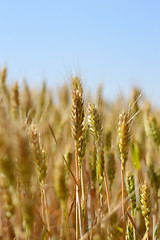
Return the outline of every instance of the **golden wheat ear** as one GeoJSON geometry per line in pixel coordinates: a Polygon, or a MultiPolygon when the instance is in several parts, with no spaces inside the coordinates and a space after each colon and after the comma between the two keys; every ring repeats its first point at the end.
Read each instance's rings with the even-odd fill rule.
{"type": "Polygon", "coordinates": [[[31,150],[33,159],[36,165],[37,170],[38,174],[39,181],[41,185],[43,185],[45,181],[45,179],[47,175],[47,164],[46,166],[47,160],[47,155],[46,151],[42,145],[41,144],[40,138],[40,134],[39,134],[35,124],[32,123],[29,128],[29,134],[31,150]]]}
{"type": "Polygon", "coordinates": [[[106,171],[108,179],[109,185],[110,190],[111,190],[114,179],[115,178],[116,166],[115,156],[113,152],[109,152],[107,155],[107,162],[106,171]]]}
{"type": "Polygon", "coordinates": [[[13,86],[11,92],[11,112],[14,119],[17,119],[19,116],[20,105],[19,96],[19,92],[18,83],[16,82],[13,86]]]}
{"type": "Polygon", "coordinates": [[[126,162],[128,158],[128,154],[129,146],[131,135],[130,130],[131,132],[131,119],[128,112],[123,111],[119,116],[118,129],[118,145],[120,157],[121,165],[121,174],[122,192],[122,203],[123,221],[123,239],[125,240],[126,223],[125,212],[125,181],[125,168],[126,162]]]}
{"type": "Polygon", "coordinates": [[[124,172],[125,168],[125,165],[127,160],[129,145],[130,140],[131,136],[130,129],[130,121],[129,114],[127,112],[123,112],[119,115],[118,130],[118,145],[120,154],[121,166],[121,167],[124,172]]]}
{"type": "Polygon", "coordinates": [[[139,112],[140,107],[139,106],[139,101],[143,95],[143,92],[136,88],[133,88],[131,92],[130,101],[130,111],[132,116],[136,114],[138,112],[139,112]]]}
{"type": "Polygon", "coordinates": [[[159,152],[160,144],[160,127],[159,127],[156,119],[152,113],[148,110],[146,109],[144,112],[143,121],[144,119],[144,124],[146,135],[147,136],[152,138],[159,152]]]}
{"type": "Polygon", "coordinates": [[[140,195],[141,199],[140,197],[141,205],[141,211],[145,221],[145,224],[148,237],[149,235],[149,227],[150,223],[151,207],[150,193],[150,189],[146,182],[141,186],[141,197],[140,195]]]}
{"type": "MultiPolygon", "coordinates": [[[[131,209],[134,211],[136,210],[136,197],[135,190],[134,175],[133,177],[132,173],[128,173],[127,171],[126,182],[127,190],[130,197],[130,202],[131,200],[132,205],[131,209]]],[[[135,217],[135,213],[134,212],[132,218],[133,217],[135,217]]]]}
{"type": "Polygon", "coordinates": [[[88,123],[89,129],[91,132],[93,136],[95,142],[97,155],[96,168],[96,175],[99,186],[99,190],[102,195],[102,191],[104,176],[104,144],[103,129],[101,120],[98,112],[94,105],[90,103],[88,109],[88,123]]]}
{"type": "Polygon", "coordinates": [[[46,82],[44,81],[42,85],[42,87],[39,98],[39,110],[38,119],[41,119],[42,116],[44,111],[46,100],[46,93],[47,91],[46,86],[46,82]]]}
{"type": "Polygon", "coordinates": [[[48,209],[47,198],[45,188],[45,180],[48,172],[47,169],[47,160],[48,156],[46,151],[42,144],[41,143],[41,137],[35,124],[33,122],[29,127],[28,131],[30,144],[31,150],[32,158],[35,163],[37,171],[39,183],[40,185],[41,197],[42,215],[43,222],[44,226],[45,229],[47,225],[47,230],[50,231],[50,226],[48,213],[48,209]]]}
{"type": "Polygon", "coordinates": [[[72,135],[75,141],[75,159],[76,175],[76,179],[78,183],[78,185],[76,185],[76,239],[80,238],[79,237],[79,228],[80,230],[80,236],[84,235],[83,234],[82,223],[82,213],[81,208],[80,193],[81,173],[81,161],[80,156],[82,149],[84,145],[83,131],[84,129],[84,112],[83,93],[82,87],[79,77],[74,77],[76,78],[72,78],[72,101],[71,120],[71,127],[72,135]]]}
{"type": "Polygon", "coordinates": [[[92,151],[90,151],[89,160],[90,169],[91,173],[91,186],[95,191],[96,185],[96,166],[97,158],[96,147],[94,146],[92,151]]]}
{"type": "MultiPolygon", "coordinates": [[[[135,221],[136,213],[136,199],[135,186],[134,175],[132,173],[128,172],[127,171],[126,181],[126,185],[129,197],[130,197],[130,201],[132,205],[131,206],[131,216],[133,220],[134,221],[135,221]]],[[[133,233],[134,238],[133,236],[133,239],[135,240],[136,238],[136,236],[135,227],[134,230],[132,225],[133,233]]],[[[128,228],[128,225],[127,226],[128,228]]]]}
{"type": "Polygon", "coordinates": [[[29,123],[30,125],[33,119],[33,115],[34,117],[35,111],[33,101],[33,95],[31,91],[31,90],[27,84],[27,83],[24,79],[24,86],[21,98],[21,105],[23,118],[25,119],[27,118],[28,125],[29,123]]]}
{"type": "Polygon", "coordinates": [[[71,117],[72,123],[71,128],[72,126],[72,136],[77,142],[82,135],[83,124],[84,118],[84,112],[83,97],[83,93],[81,84],[79,78],[75,77],[72,81],[72,113],[71,117]]]}
{"type": "Polygon", "coordinates": [[[128,219],[127,223],[126,232],[126,240],[133,240],[134,239],[133,236],[133,226],[130,220],[128,219]]]}
{"type": "Polygon", "coordinates": [[[66,158],[66,162],[64,160],[65,168],[66,176],[66,180],[68,180],[69,174],[70,173],[68,168],[67,165],[69,166],[70,167],[72,162],[73,156],[73,154],[69,151],[68,150],[64,156],[65,160],[66,158]],[[67,164],[66,163],[67,162],[67,164]]]}
{"type": "Polygon", "coordinates": [[[8,105],[8,109],[10,106],[10,98],[9,89],[6,83],[7,77],[7,69],[8,68],[4,67],[1,74],[0,75],[0,91],[2,95],[6,101],[8,105]]]}

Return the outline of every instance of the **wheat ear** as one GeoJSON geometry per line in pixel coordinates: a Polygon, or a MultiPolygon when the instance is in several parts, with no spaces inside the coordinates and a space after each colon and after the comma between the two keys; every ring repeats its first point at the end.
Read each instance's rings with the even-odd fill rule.
{"type": "Polygon", "coordinates": [[[150,193],[150,189],[146,182],[141,186],[141,196],[140,200],[141,202],[141,211],[145,221],[145,224],[147,233],[147,237],[149,240],[149,227],[150,223],[151,207],[150,193]]]}
{"type": "Polygon", "coordinates": [[[80,198],[80,181],[81,183],[80,176],[80,167],[78,158],[79,152],[80,139],[81,139],[83,135],[84,119],[84,111],[83,96],[83,92],[81,83],[78,77],[76,77],[72,79],[72,111],[71,118],[72,126],[71,124],[72,135],[75,141],[75,157],[76,175],[76,179],[78,183],[78,185],[76,185],[76,239],[80,238],[79,237],[79,230],[80,228],[80,233],[81,237],[83,235],[82,222],[81,203],[80,198]]]}
{"type": "Polygon", "coordinates": [[[124,177],[125,171],[125,165],[127,160],[129,144],[130,140],[130,128],[129,113],[127,112],[123,112],[119,115],[118,130],[118,145],[120,154],[121,166],[121,172],[122,190],[122,203],[123,221],[123,239],[125,240],[125,231],[126,225],[125,208],[125,184],[124,180],[125,176],[124,177]]]}

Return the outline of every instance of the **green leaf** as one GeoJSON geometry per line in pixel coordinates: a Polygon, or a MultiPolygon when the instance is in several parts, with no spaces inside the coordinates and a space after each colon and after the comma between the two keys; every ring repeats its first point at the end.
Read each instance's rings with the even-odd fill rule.
{"type": "Polygon", "coordinates": [[[132,140],[131,147],[131,152],[132,162],[135,169],[138,170],[140,169],[140,153],[138,144],[133,142],[132,140]]]}

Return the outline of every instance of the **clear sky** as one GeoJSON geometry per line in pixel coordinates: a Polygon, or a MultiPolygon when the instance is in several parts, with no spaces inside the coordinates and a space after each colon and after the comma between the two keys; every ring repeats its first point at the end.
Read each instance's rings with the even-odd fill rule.
{"type": "Polygon", "coordinates": [[[29,0],[25,1],[19,0],[0,0],[0,68],[7,64],[8,68],[8,77],[10,84],[17,79],[20,83],[25,75],[29,84],[37,86],[45,77],[49,86],[53,87],[62,85],[65,81],[69,82],[70,73],[73,71],[80,73],[84,80],[83,85],[87,88],[92,90],[96,89],[99,84],[103,83],[105,97],[112,99],[121,92],[128,93],[132,86],[139,86],[147,96],[160,105],[160,1],[158,0],[99,0],[29,0]]]}

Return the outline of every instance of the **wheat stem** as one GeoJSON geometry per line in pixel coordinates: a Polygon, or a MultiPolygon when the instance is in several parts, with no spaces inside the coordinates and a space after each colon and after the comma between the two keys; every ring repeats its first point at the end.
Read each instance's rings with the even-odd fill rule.
{"type": "Polygon", "coordinates": [[[125,240],[126,238],[125,239],[126,225],[125,208],[125,186],[124,175],[124,171],[121,167],[121,177],[122,191],[122,206],[123,220],[123,239],[125,240]]]}
{"type": "Polygon", "coordinates": [[[78,237],[78,232],[80,229],[80,236],[81,238],[83,234],[82,221],[81,205],[80,198],[80,174],[78,160],[78,142],[76,139],[75,144],[75,158],[76,174],[76,179],[78,183],[78,185],[76,185],[76,219],[78,220],[79,224],[77,222],[76,227],[76,237],[78,237]],[[77,228],[78,226],[78,230],[77,228]]]}
{"type": "Polygon", "coordinates": [[[108,209],[109,213],[110,211],[110,197],[109,190],[108,183],[105,171],[104,173],[104,178],[106,190],[107,197],[108,209]]]}

